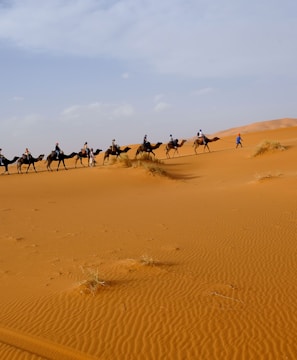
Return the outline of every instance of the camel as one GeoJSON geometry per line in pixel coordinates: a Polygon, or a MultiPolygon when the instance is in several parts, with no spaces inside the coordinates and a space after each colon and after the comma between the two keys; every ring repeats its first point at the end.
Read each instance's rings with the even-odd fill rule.
{"type": "Polygon", "coordinates": [[[23,164],[27,164],[28,166],[26,172],[27,174],[31,165],[32,165],[35,172],[37,172],[35,166],[35,162],[41,161],[44,157],[44,154],[42,154],[37,157],[39,158],[35,158],[32,156],[29,157],[29,160],[28,160],[26,155],[24,155],[17,160],[17,169],[19,174],[22,173],[21,168],[23,164]]]}
{"type": "Polygon", "coordinates": [[[135,158],[136,158],[138,154],[145,152],[146,153],[152,153],[155,157],[155,153],[152,151],[159,148],[162,144],[162,142],[158,142],[158,143],[154,145],[150,145],[152,144],[148,142],[146,145],[142,144],[139,146],[136,152],[135,158]]]}
{"type": "Polygon", "coordinates": [[[47,163],[47,167],[48,171],[52,171],[51,167],[51,163],[54,161],[58,161],[57,172],[59,169],[59,168],[61,161],[64,167],[66,171],[67,170],[64,160],[66,159],[73,158],[73,157],[78,154],[75,152],[70,153],[72,154],[66,155],[62,152],[61,154],[60,152],[58,159],[55,151],[52,151],[47,157],[46,161],[47,163]]]}
{"type": "Polygon", "coordinates": [[[130,147],[126,147],[122,150],[118,147],[116,151],[114,149],[113,151],[111,147],[109,147],[105,152],[103,162],[104,165],[105,160],[110,158],[108,157],[111,155],[115,155],[116,157],[121,156],[121,153],[125,153],[129,151],[131,149],[130,147]]]}
{"type": "Polygon", "coordinates": [[[9,160],[3,156],[2,157],[2,162],[0,162],[0,166],[4,166],[5,167],[5,171],[1,174],[5,174],[5,173],[9,174],[8,169],[8,165],[12,164],[18,160],[19,158],[20,157],[16,156],[11,160],[9,160]]]}
{"type": "MultiPolygon", "coordinates": [[[[89,165],[89,159],[90,161],[89,152],[88,155],[84,149],[82,149],[77,155],[75,161],[75,168],[79,159],[82,166],[85,166],[82,161],[83,158],[87,158],[88,160],[88,167],[89,165]]],[[[99,154],[102,150],[100,149],[96,149],[96,151],[94,153],[95,156],[99,154]]]]}
{"type": "Polygon", "coordinates": [[[178,148],[183,146],[184,144],[187,140],[181,140],[181,142],[179,145],[178,140],[177,138],[174,142],[170,141],[166,146],[166,154],[167,158],[170,158],[169,154],[170,150],[174,149],[175,150],[173,154],[173,158],[176,153],[178,154],[178,148]]]}
{"type": "Polygon", "coordinates": [[[203,142],[203,138],[200,138],[200,137],[195,140],[193,145],[194,147],[195,152],[197,155],[197,148],[200,146],[204,145],[204,152],[206,148],[207,148],[210,153],[210,150],[208,144],[209,142],[213,142],[221,139],[217,137],[210,139],[205,136],[205,143],[203,142]]]}

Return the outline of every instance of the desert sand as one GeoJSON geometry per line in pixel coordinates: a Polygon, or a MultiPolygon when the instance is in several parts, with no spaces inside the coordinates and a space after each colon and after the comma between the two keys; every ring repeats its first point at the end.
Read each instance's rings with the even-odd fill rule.
{"type": "MultiPolygon", "coordinates": [[[[36,164],[37,173],[31,170],[26,174],[18,174],[14,164],[9,167],[10,176],[1,175],[0,287],[0,359],[197,359],[297,359],[296,268],[297,254],[297,125],[280,120],[271,127],[265,122],[242,129],[243,148],[235,148],[235,138],[240,127],[224,132],[220,140],[209,144],[211,152],[198,148],[198,156],[194,153],[192,140],[188,140],[173,157],[173,150],[166,159],[164,143],[155,153],[159,162],[133,162],[127,167],[127,161],[110,161],[102,165],[103,153],[98,154],[96,167],[74,167],[74,159],[66,160],[67,170],[47,172],[44,160],[36,164]],[[282,148],[253,157],[259,144],[264,140],[281,143],[282,148]]],[[[127,156],[133,160],[137,145],[133,145],[127,156]]]]}

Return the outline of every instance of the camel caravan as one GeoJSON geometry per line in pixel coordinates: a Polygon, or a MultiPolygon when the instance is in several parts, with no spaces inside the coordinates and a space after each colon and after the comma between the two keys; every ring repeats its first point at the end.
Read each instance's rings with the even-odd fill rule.
{"type": "MultiPolygon", "coordinates": [[[[49,171],[53,171],[52,164],[56,163],[55,171],[58,171],[61,165],[67,171],[65,160],[75,158],[74,163],[76,169],[78,162],[83,168],[84,166],[93,167],[97,165],[96,157],[102,150],[98,148],[94,151],[93,148],[89,148],[86,141],[83,148],[78,152],[73,152],[69,154],[65,154],[59,147],[59,143],[56,143],[56,148],[45,158],[46,168],[49,171]],[[82,162],[84,158],[87,163],[82,162]]],[[[4,167],[4,172],[1,174],[9,174],[8,167],[16,162],[17,174],[23,174],[22,168],[25,164],[27,166],[25,172],[28,173],[31,167],[35,173],[37,172],[35,164],[44,160],[45,155],[41,154],[37,157],[32,156],[28,149],[20,156],[15,156],[10,160],[2,155],[2,149],[0,149],[0,167],[4,167]]],[[[155,157],[155,150],[160,148],[163,142],[158,142],[153,144],[147,140],[147,136],[145,135],[143,143],[138,146],[134,158],[137,159],[141,158],[148,159],[152,156],[155,157]]],[[[110,157],[114,157],[116,159],[121,158],[122,154],[126,154],[132,149],[127,146],[122,148],[113,141],[111,146],[104,152],[103,159],[103,165],[109,161],[110,157]]],[[[170,140],[164,147],[166,158],[169,159],[171,153],[172,157],[179,155],[179,151],[181,148],[187,141],[186,139],[179,140],[175,138],[174,140],[170,134],[170,140]]],[[[202,134],[201,129],[193,143],[193,145],[195,154],[198,154],[198,150],[199,146],[203,146],[204,151],[207,149],[210,153],[209,143],[214,142],[219,140],[219,137],[209,138],[202,134]]]]}

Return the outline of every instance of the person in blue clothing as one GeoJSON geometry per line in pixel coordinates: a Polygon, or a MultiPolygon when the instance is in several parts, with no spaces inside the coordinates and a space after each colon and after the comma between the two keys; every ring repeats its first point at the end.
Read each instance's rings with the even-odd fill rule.
{"type": "Polygon", "coordinates": [[[240,132],[236,138],[236,148],[240,145],[242,148],[242,141],[243,139],[241,137],[240,132]]]}

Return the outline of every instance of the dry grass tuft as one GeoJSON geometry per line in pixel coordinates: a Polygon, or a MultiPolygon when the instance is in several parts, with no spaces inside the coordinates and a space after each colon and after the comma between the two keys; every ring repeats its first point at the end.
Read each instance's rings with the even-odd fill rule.
{"type": "Polygon", "coordinates": [[[140,259],[140,263],[143,265],[148,266],[153,266],[157,265],[158,262],[148,255],[146,254],[144,255],[142,255],[140,259]]]}
{"type": "Polygon", "coordinates": [[[117,163],[118,158],[115,156],[110,156],[108,160],[108,164],[111,165],[113,165],[117,163]]]}
{"type": "Polygon", "coordinates": [[[159,163],[163,163],[163,162],[155,157],[151,154],[146,152],[144,152],[139,155],[138,156],[138,160],[142,162],[148,162],[159,163]]]}
{"type": "Polygon", "coordinates": [[[254,157],[257,156],[261,155],[265,153],[279,150],[281,151],[286,150],[286,148],[278,142],[265,140],[261,144],[257,146],[255,153],[253,155],[254,157]]]}
{"type": "Polygon", "coordinates": [[[256,180],[259,181],[271,180],[271,179],[280,177],[282,175],[281,173],[277,173],[273,174],[269,172],[270,173],[265,173],[259,174],[258,172],[255,176],[256,180]]]}
{"type": "Polygon", "coordinates": [[[95,269],[85,269],[81,266],[81,270],[86,277],[86,279],[80,282],[79,285],[79,290],[81,294],[91,294],[94,296],[98,293],[101,288],[107,285],[106,281],[99,278],[98,269],[94,270],[95,269]]]}
{"type": "Polygon", "coordinates": [[[154,176],[156,175],[161,176],[170,177],[169,175],[162,167],[154,165],[155,164],[144,164],[143,166],[147,171],[150,174],[154,176]]]}
{"type": "Polygon", "coordinates": [[[118,158],[119,163],[123,165],[125,167],[132,167],[132,162],[130,158],[129,158],[127,154],[123,154],[125,155],[122,155],[119,157],[118,158]]]}
{"type": "Polygon", "coordinates": [[[145,169],[150,174],[154,176],[156,175],[160,176],[164,176],[170,178],[172,177],[168,174],[168,173],[162,166],[163,163],[162,160],[157,159],[151,156],[147,153],[142,153],[139,158],[132,161],[132,166],[136,168],[141,167],[145,169]]]}

